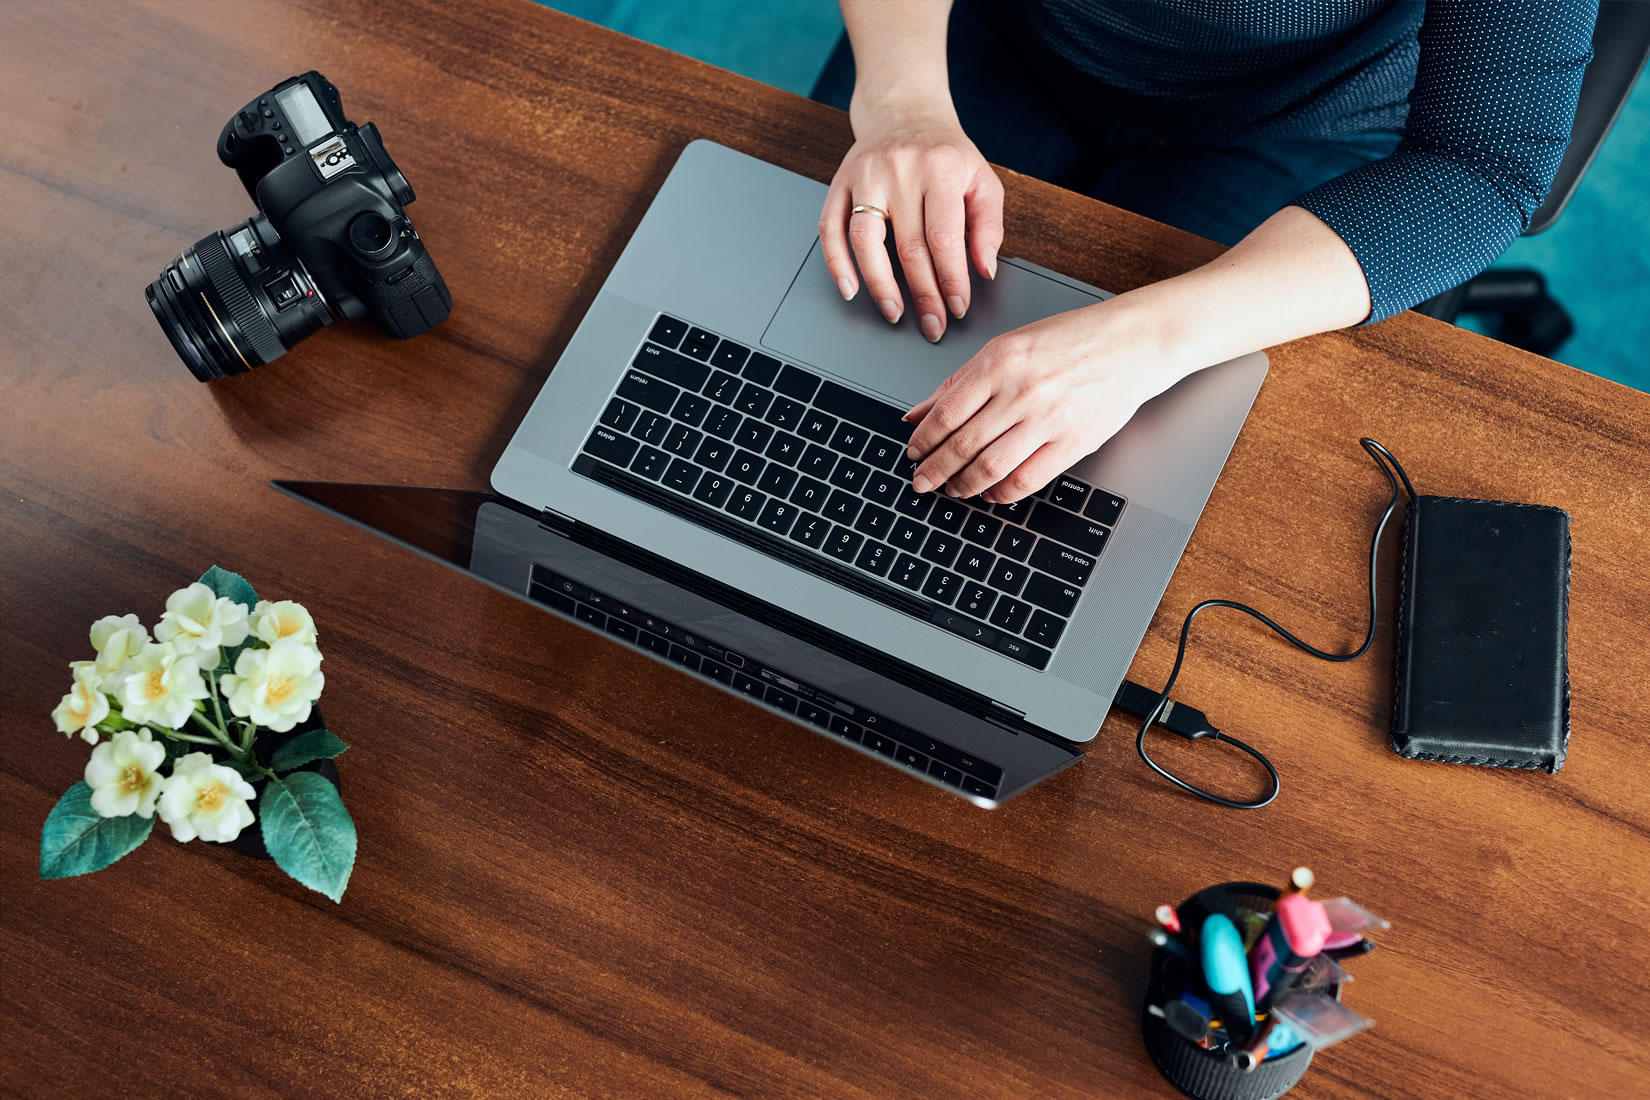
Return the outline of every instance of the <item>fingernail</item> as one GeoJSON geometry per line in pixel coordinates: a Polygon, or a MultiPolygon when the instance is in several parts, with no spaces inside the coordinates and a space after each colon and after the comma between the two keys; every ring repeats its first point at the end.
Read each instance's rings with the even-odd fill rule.
{"type": "Polygon", "coordinates": [[[933,483],[924,475],[919,473],[914,477],[913,486],[916,492],[921,493],[926,493],[933,489],[933,483]]]}
{"type": "Polygon", "coordinates": [[[912,422],[912,417],[915,411],[915,407],[914,407],[901,417],[902,422],[908,423],[912,422]]]}
{"type": "Polygon", "coordinates": [[[967,310],[967,305],[960,296],[953,295],[947,299],[948,306],[952,313],[956,318],[961,319],[965,314],[967,310]]]}
{"type": "Polygon", "coordinates": [[[845,301],[851,301],[857,292],[856,288],[845,277],[837,279],[837,285],[845,301]]]}
{"type": "Polygon", "coordinates": [[[885,318],[891,323],[895,323],[900,319],[901,313],[899,306],[894,300],[885,299],[879,301],[878,305],[885,318]]]}
{"type": "Polygon", "coordinates": [[[959,498],[960,494],[954,487],[949,484],[945,486],[944,492],[949,496],[953,498],[959,498]]]}
{"type": "Polygon", "coordinates": [[[997,258],[993,256],[990,261],[989,266],[989,272],[988,277],[993,280],[995,279],[998,266],[997,258]]]}
{"type": "Polygon", "coordinates": [[[907,458],[913,461],[919,460],[921,456],[913,443],[908,447],[907,454],[907,458]]]}
{"type": "Polygon", "coordinates": [[[920,328],[925,338],[932,343],[937,343],[941,336],[941,322],[937,316],[930,314],[923,314],[920,323],[920,328]]]}

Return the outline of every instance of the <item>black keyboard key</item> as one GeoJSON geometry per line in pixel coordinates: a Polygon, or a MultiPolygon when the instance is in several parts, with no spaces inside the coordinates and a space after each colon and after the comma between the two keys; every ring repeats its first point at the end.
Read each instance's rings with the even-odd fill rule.
{"type": "Polygon", "coordinates": [[[723,340],[717,347],[710,361],[715,367],[731,372],[738,372],[751,354],[749,349],[730,340],[723,340]]]}
{"type": "Polygon", "coordinates": [[[996,560],[995,554],[964,544],[954,568],[964,575],[976,581],[985,582],[989,577],[996,560]]]}
{"type": "Polygon", "coordinates": [[[823,511],[831,491],[828,485],[815,479],[803,475],[791,496],[791,501],[801,507],[815,511],[823,511]]]}
{"type": "Polygon", "coordinates": [[[865,496],[879,504],[892,507],[910,487],[909,482],[903,482],[885,473],[873,471],[867,480],[863,492],[865,496]]]}
{"type": "Polygon", "coordinates": [[[871,434],[865,429],[855,424],[846,422],[839,424],[831,436],[831,448],[842,454],[857,458],[863,450],[871,434]]]}
{"type": "Polygon", "coordinates": [[[892,531],[887,540],[898,549],[916,553],[920,551],[929,529],[914,521],[903,517],[896,520],[892,531]]]}
{"type": "Polygon", "coordinates": [[[847,456],[839,459],[829,479],[833,485],[856,493],[861,491],[871,470],[867,466],[847,456]]]}
{"type": "Polygon", "coordinates": [[[1095,490],[1089,500],[1084,514],[1089,518],[1112,527],[1117,523],[1125,503],[1124,499],[1101,490],[1095,490]]]}
{"type": "Polygon", "coordinates": [[[932,570],[921,590],[924,595],[941,603],[949,605],[957,596],[964,583],[961,577],[945,569],[937,568],[932,570]]]}
{"type": "Polygon", "coordinates": [[[899,746],[893,739],[881,733],[871,730],[864,730],[862,744],[873,751],[888,757],[893,757],[899,746]]]}
{"type": "Polygon", "coordinates": [[[702,425],[705,431],[724,440],[731,440],[736,433],[743,418],[736,412],[731,409],[720,406],[716,406],[710,411],[702,425]]]}
{"type": "Polygon", "coordinates": [[[694,498],[710,506],[719,508],[723,506],[737,483],[730,478],[714,472],[707,472],[700,480],[693,491],[694,498]]]}
{"type": "Polygon", "coordinates": [[[761,510],[767,499],[765,495],[753,489],[741,488],[733,492],[726,507],[728,511],[746,520],[755,521],[759,518],[761,510]]]}
{"type": "Polygon", "coordinates": [[[713,471],[720,472],[724,470],[734,449],[727,441],[713,437],[703,438],[698,445],[693,456],[695,462],[713,471]]]}
{"type": "Polygon", "coordinates": [[[959,533],[970,510],[958,500],[943,496],[937,496],[927,520],[931,525],[949,533],[959,533]]]}
{"type": "Polygon", "coordinates": [[[692,393],[684,392],[677,400],[671,415],[677,420],[696,427],[700,425],[713,406],[709,400],[692,393]]]}
{"type": "Polygon", "coordinates": [[[801,719],[819,728],[829,729],[832,715],[825,709],[813,703],[802,701],[799,706],[797,713],[801,719]]]}
{"type": "Polygon", "coordinates": [[[774,496],[788,497],[798,479],[798,473],[775,462],[770,462],[757,482],[757,488],[774,496]]]}
{"type": "Polygon", "coordinates": [[[774,396],[772,392],[752,382],[746,382],[740,392],[734,403],[734,407],[744,414],[753,417],[762,417],[767,411],[774,396]]]}
{"type": "Polygon", "coordinates": [[[939,565],[950,566],[956,558],[960,547],[959,539],[942,531],[930,531],[921,552],[923,557],[939,565]]]}
{"type": "Polygon", "coordinates": [[[640,414],[631,433],[646,443],[655,446],[662,446],[669,432],[674,425],[671,421],[655,412],[645,411],[640,414]]]}
{"type": "Polygon", "coordinates": [[[921,772],[926,772],[927,758],[913,749],[903,745],[897,745],[894,758],[900,763],[921,772]]]}
{"type": "Polygon", "coordinates": [[[935,501],[935,493],[916,493],[909,483],[902,485],[901,497],[892,504],[896,511],[917,520],[925,519],[935,501]]]}
{"type": "Polygon", "coordinates": [[[674,385],[640,371],[632,369],[627,371],[617,390],[619,396],[661,413],[670,411],[680,390],[674,385]]]}
{"type": "Polygon", "coordinates": [[[974,510],[967,517],[961,532],[964,538],[983,547],[991,547],[1003,526],[1002,522],[984,511],[974,510]]]}
{"type": "Polygon", "coordinates": [[[762,452],[774,434],[774,428],[752,417],[747,417],[741,424],[734,437],[734,442],[738,445],[754,452],[762,452]]]}
{"type": "Polygon", "coordinates": [[[757,455],[745,450],[738,450],[731,460],[726,472],[736,480],[748,485],[754,485],[761,475],[766,465],[766,461],[757,455]]]}
{"type": "Polygon", "coordinates": [[[783,396],[776,396],[765,417],[766,421],[778,428],[793,430],[798,426],[807,408],[801,403],[783,396]]]}
{"type": "Polygon", "coordinates": [[[660,315],[656,320],[647,339],[670,348],[676,348],[688,330],[686,323],[666,315],[660,315]]]}
{"type": "Polygon", "coordinates": [[[864,537],[848,528],[839,524],[833,528],[827,539],[825,548],[827,552],[845,562],[853,562],[860,548],[864,543],[864,537]]]}
{"type": "Polygon", "coordinates": [[[697,654],[679,645],[671,645],[668,652],[668,656],[671,661],[690,671],[700,671],[700,660],[697,654]]]}
{"type": "Polygon", "coordinates": [[[819,386],[820,379],[815,376],[790,365],[784,365],[776,379],[772,384],[779,392],[803,402],[810,402],[819,386]]]}
{"type": "Polygon", "coordinates": [[[1036,502],[1035,498],[1028,497],[1022,500],[1010,503],[995,504],[992,508],[994,513],[1011,524],[1023,525],[1036,502]]]}
{"type": "Polygon", "coordinates": [[[1090,521],[1046,503],[1038,503],[1026,524],[1030,530],[1087,553],[1096,555],[1102,550],[1109,529],[1090,521]]]}
{"type": "Polygon", "coordinates": [[[767,703],[789,713],[795,714],[797,710],[798,700],[796,696],[774,687],[768,687],[765,692],[764,698],[767,703]]]}
{"type": "Polygon", "coordinates": [[[1044,491],[1042,495],[1052,503],[1072,511],[1081,511],[1090,491],[1090,487],[1081,481],[1066,476],[1062,476],[1055,479],[1044,491]]]}
{"type": "Polygon", "coordinates": [[[644,446],[628,467],[631,471],[649,479],[658,480],[664,473],[671,458],[664,452],[649,446],[644,446]]]}
{"type": "Polygon", "coordinates": [[[684,457],[691,456],[698,445],[704,438],[703,433],[678,423],[672,427],[665,440],[664,449],[674,455],[684,457]]]}
{"type": "Polygon", "coordinates": [[[669,642],[661,636],[644,631],[640,631],[639,643],[646,649],[663,657],[668,655],[669,642]]]}
{"type": "Polygon", "coordinates": [[[670,382],[691,392],[697,392],[707,381],[710,371],[703,363],[652,344],[646,344],[637,354],[632,364],[634,368],[670,382]]]}
{"type": "Polygon", "coordinates": [[[765,451],[766,457],[790,466],[795,466],[803,455],[805,444],[800,438],[785,431],[777,431],[765,451]]]}
{"type": "Polygon", "coordinates": [[[1038,542],[1030,560],[1032,566],[1077,586],[1085,584],[1091,575],[1095,562],[1094,557],[1044,539],[1038,542]]]}
{"type": "Polygon", "coordinates": [[[997,552],[1013,560],[1023,562],[1028,558],[1036,541],[1036,536],[1020,528],[1011,526],[1005,528],[996,541],[995,548],[997,552]]]}
{"type": "Polygon", "coordinates": [[[635,644],[638,640],[637,627],[614,616],[608,619],[607,628],[608,632],[622,639],[635,644]]]}
{"type": "Polygon", "coordinates": [[[873,538],[884,539],[890,535],[896,517],[892,512],[872,504],[866,504],[855,524],[855,529],[873,538]]]}
{"type": "Polygon", "coordinates": [[[718,402],[731,405],[736,398],[743,384],[735,375],[722,371],[715,371],[702,389],[704,395],[718,402]]]}
{"type": "Polygon", "coordinates": [[[1032,641],[1051,648],[1057,643],[1066,625],[1063,619],[1042,610],[1033,612],[1029,625],[1022,633],[1032,641]]]}
{"type": "Polygon", "coordinates": [[[1033,572],[1022,594],[1026,600],[1061,617],[1068,617],[1076,605],[1079,595],[1077,588],[1041,573],[1033,572]]]}
{"type": "Polygon", "coordinates": [[[1051,656],[1050,650],[1007,635],[1000,635],[996,640],[996,648],[1002,653],[1039,670],[1046,668],[1051,656]]]}
{"type": "Polygon", "coordinates": [[[760,514],[758,521],[760,525],[779,535],[787,535],[799,512],[794,506],[780,499],[769,499],[760,514]]]}
{"type": "Polygon", "coordinates": [[[628,464],[640,445],[634,440],[621,435],[599,424],[592,432],[582,449],[587,452],[606,461],[622,466],[628,464]]]}
{"type": "Polygon", "coordinates": [[[944,629],[970,640],[986,646],[994,645],[998,637],[997,631],[989,627],[983,622],[961,613],[936,610],[932,618],[933,622],[944,629]]]}
{"type": "Polygon", "coordinates": [[[763,684],[760,680],[745,673],[735,671],[732,678],[732,685],[737,691],[759,700],[764,697],[765,689],[763,684]]]}
{"type": "Polygon", "coordinates": [[[883,471],[892,471],[900,461],[905,447],[881,436],[873,435],[865,447],[860,457],[872,466],[883,471]]]}
{"type": "Polygon", "coordinates": [[[812,442],[823,444],[828,442],[838,422],[835,418],[811,409],[804,417],[798,433],[812,442]]]}
{"type": "Polygon", "coordinates": [[[672,460],[663,479],[663,484],[672,489],[685,494],[691,492],[701,472],[701,468],[686,460],[678,458],[672,460]]]}
{"type": "Polygon", "coordinates": [[[996,599],[996,593],[980,584],[967,584],[956,602],[957,609],[975,618],[986,619],[996,599]]]}
{"type": "Polygon", "coordinates": [[[619,432],[628,432],[636,420],[640,410],[638,406],[615,397],[609,403],[601,418],[601,422],[619,432]]]}
{"type": "Polygon", "coordinates": [[[697,327],[691,326],[679,349],[698,360],[709,360],[719,341],[715,335],[697,327]]]}
{"type": "Polygon", "coordinates": [[[856,556],[856,564],[862,569],[878,577],[886,577],[895,559],[895,552],[890,548],[878,542],[868,540],[856,556]]]}
{"type": "Polygon", "coordinates": [[[790,533],[791,539],[816,549],[823,549],[825,541],[830,532],[832,526],[830,522],[810,512],[799,512],[799,517],[790,533]]]}
{"type": "Polygon", "coordinates": [[[840,524],[851,524],[857,516],[862,504],[858,497],[841,490],[832,490],[824,510],[826,517],[840,524]]]}
{"type": "Polygon", "coordinates": [[[928,774],[940,782],[950,786],[956,787],[960,786],[964,774],[959,770],[932,758],[929,763],[928,774]]]}
{"type": "Polygon", "coordinates": [[[892,577],[898,584],[913,590],[919,589],[931,568],[927,563],[921,561],[909,553],[901,553],[892,571],[892,577]]]}
{"type": "Polygon", "coordinates": [[[777,359],[763,353],[756,352],[751,354],[749,359],[744,365],[743,376],[764,386],[772,386],[779,372],[781,365],[777,359]]]}
{"type": "Polygon", "coordinates": [[[890,438],[903,445],[909,442],[914,427],[901,419],[907,410],[891,406],[830,381],[825,381],[812,402],[816,408],[890,438]]]}
{"type": "Polygon", "coordinates": [[[799,467],[805,474],[822,479],[828,476],[836,463],[838,457],[826,448],[816,444],[810,444],[806,449],[799,467]]]}
{"type": "Polygon", "coordinates": [[[1018,595],[1029,573],[1029,568],[1008,558],[999,558],[993,568],[987,582],[996,589],[1012,596],[1018,595]]]}
{"type": "Polygon", "coordinates": [[[731,686],[732,669],[726,665],[708,658],[703,658],[701,662],[701,673],[724,686],[731,686]]]}
{"type": "Polygon", "coordinates": [[[1002,630],[1017,634],[1023,630],[1032,610],[1029,604],[1009,596],[1001,596],[989,617],[989,622],[1002,630]]]}

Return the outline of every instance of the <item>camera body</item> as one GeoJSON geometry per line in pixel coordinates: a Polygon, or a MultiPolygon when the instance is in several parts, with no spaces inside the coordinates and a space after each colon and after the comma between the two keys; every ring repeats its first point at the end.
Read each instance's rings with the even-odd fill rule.
{"type": "Polygon", "coordinates": [[[316,71],[284,81],[246,105],[224,127],[216,144],[220,160],[235,171],[260,212],[238,226],[208,236],[178,258],[147,291],[151,307],[184,361],[202,381],[265,364],[337,317],[368,320],[398,339],[416,336],[444,320],[451,309],[450,293],[404,209],[416,197],[388,153],[373,123],[357,127],[345,117],[337,89],[316,71]]]}

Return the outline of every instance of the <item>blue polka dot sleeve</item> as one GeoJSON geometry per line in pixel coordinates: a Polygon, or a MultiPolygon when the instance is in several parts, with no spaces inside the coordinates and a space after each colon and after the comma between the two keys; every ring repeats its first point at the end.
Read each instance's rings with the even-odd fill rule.
{"type": "Polygon", "coordinates": [[[1377,322],[1461,283],[1486,268],[1528,225],[1551,185],[1568,142],[1597,12],[1597,0],[1429,0],[1419,32],[1420,55],[1403,138],[1392,155],[1348,172],[1306,192],[1295,201],[1334,229],[1355,253],[1368,281],[1373,308],[1365,324],[1377,322]]]}

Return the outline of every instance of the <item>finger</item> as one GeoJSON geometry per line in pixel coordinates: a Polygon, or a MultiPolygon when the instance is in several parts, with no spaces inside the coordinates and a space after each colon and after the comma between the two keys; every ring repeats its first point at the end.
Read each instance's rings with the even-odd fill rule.
{"type": "MultiPolygon", "coordinates": [[[[947,494],[953,496],[966,495],[949,482],[983,451],[1017,423],[1017,419],[1005,400],[997,399],[985,403],[954,430],[918,464],[912,484],[919,489],[924,480],[934,486],[944,485],[947,494]]],[[[934,411],[937,417],[947,406],[943,398],[934,411]]]]}
{"type": "Polygon", "coordinates": [[[1071,447],[1063,441],[1051,441],[1043,444],[1016,468],[999,480],[985,498],[994,503],[1011,503],[1024,499],[1041,489],[1071,466],[1081,455],[1072,453],[1071,447]]]}
{"type": "Polygon", "coordinates": [[[901,264],[907,286],[912,294],[913,306],[922,334],[931,342],[937,342],[943,334],[945,323],[945,308],[935,275],[922,219],[923,204],[922,191],[906,190],[896,199],[902,212],[910,212],[894,224],[895,250],[901,264]]]}
{"type": "Polygon", "coordinates": [[[964,498],[985,494],[988,501],[995,502],[996,498],[990,491],[1021,466],[1046,440],[1046,432],[1040,432],[1028,422],[1021,421],[997,437],[960,470],[946,481],[947,491],[964,498]]]}
{"type": "Polygon", "coordinates": [[[840,292],[845,300],[851,300],[860,288],[847,238],[849,195],[846,186],[834,180],[823,205],[818,229],[824,261],[840,292]]]}
{"type": "Polygon", "coordinates": [[[938,399],[959,379],[967,365],[954,372],[939,384],[930,396],[911,408],[901,419],[914,425],[919,424],[938,399]]]}
{"type": "Polygon", "coordinates": [[[955,430],[960,427],[992,397],[992,388],[986,381],[976,379],[975,373],[966,366],[949,379],[924,404],[928,405],[908,442],[907,456],[920,463],[955,430]]]}
{"type": "Polygon", "coordinates": [[[965,228],[964,205],[961,196],[947,190],[931,187],[924,199],[925,235],[937,279],[938,288],[951,315],[960,319],[966,313],[970,300],[970,288],[965,251],[965,228]]]}
{"type": "MultiPolygon", "coordinates": [[[[847,235],[866,286],[885,318],[891,323],[898,322],[904,311],[903,301],[884,244],[888,228],[883,218],[871,213],[851,214],[848,220],[847,235]]],[[[867,201],[856,194],[854,198],[861,202],[867,201]]]]}
{"type": "Polygon", "coordinates": [[[1003,238],[1003,186],[993,171],[986,167],[977,178],[973,187],[963,195],[967,222],[968,250],[976,271],[987,279],[995,279],[998,254],[1003,238]]]}

